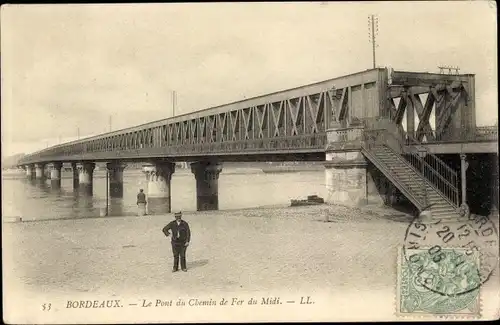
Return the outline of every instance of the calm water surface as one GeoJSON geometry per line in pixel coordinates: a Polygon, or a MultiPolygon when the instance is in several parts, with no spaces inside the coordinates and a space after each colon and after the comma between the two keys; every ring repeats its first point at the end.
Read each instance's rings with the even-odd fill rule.
{"type": "MultiPolygon", "coordinates": [[[[7,217],[19,216],[26,220],[35,220],[61,218],[71,218],[94,217],[99,216],[100,209],[106,207],[106,180],[103,172],[94,172],[93,197],[78,194],[73,188],[72,178],[62,178],[60,190],[51,188],[49,180],[41,184],[23,178],[13,179],[2,179],[2,216],[7,217]]],[[[268,174],[260,172],[250,171],[243,173],[228,168],[223,170],[219,179],[219,209],[224,210],[265,206],[288,205],[291,199],[300,198],[314,194],[325,197],[326,191],[324,177],[324,172],[317,171],[290,173],[268,174]]],[[[144,174],[135,170],[124,170],[124,191],[123,198],[109,198],[109,215],[114,216],[120,216],[137,215],[136,196],[139,188],[148,189],[144,174]]],[[[194,175],[188,170],[179,169],[173,174],[171,186],[173,210],[196,211],[196,189],[194,175]]]]}

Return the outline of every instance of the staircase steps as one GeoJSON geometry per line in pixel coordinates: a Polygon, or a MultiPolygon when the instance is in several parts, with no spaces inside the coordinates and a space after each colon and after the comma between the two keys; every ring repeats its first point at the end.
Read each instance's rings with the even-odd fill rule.
{"type": "Polygon", "coordinates": [[[383,166],[380,170],[398,187],[403,186],[405,191],[410,194],[409,199],[421,210],[425,208],[429,205],[433,218],[440,219],[455,219],[457,216],[456,207],[442,195],[439,190],[426,181],[423,175],[410,165],[404,157],[384,145],[378,145],[365,150],[369,152],[367,156],[374,164],[383,166]]]}

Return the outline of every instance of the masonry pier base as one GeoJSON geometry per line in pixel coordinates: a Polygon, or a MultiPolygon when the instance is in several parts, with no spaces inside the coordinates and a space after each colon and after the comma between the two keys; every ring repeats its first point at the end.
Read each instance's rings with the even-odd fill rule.
{"type": "Polygon", "coordinates": [[[34,165],[35,169],[35,177],[38,182],[45,182],[46,179],[45,176],[44,172],[45,164],[39,163],[34,165]]]}
{"type": "Polygon", "coordinates": [[[61,186],[61,175],[62,163],[60,162],[55,162],[51,164],[50,165],[50,172],[51,188],[55,189],[59,189],[61,186]]]}
{"type": "Polygon", "coordinates": [[[93,172],[95,168],[95,163],[88,162],[84,162],[77,165],[77,166],[79,173],[79,184],[78,189],[81,194],[92,196],[93,194],[93,172]]]}
{"type": "Polygon", "coordinates": [[[123,172],[127,165],[120,162],[113,162],[111,163],[107,163],[106,167],[109,173],[109,196],[113,198],[123,198],[123,172]]]}
{"type": "Polygon", "coordinates": [[[172,175],[175,171],[175,164],[168,162],[152,162],[154,163],[147,164],[143,166],[143,171],[146,175],[147,181],[147,208],[148,214],[165,214],[171,212],[171,179],[172,175]]]}
{"type": "Polygon", "coordinates": [[[26,177],[28,180],[32,180],[34,177],[35,172],[34,170],[34,166],[32,165],[26,165],[25,167],[26,177]]]}
{"type": "Polygon", "coordinates": [[[79,185],[79,171],[76,163],[72,162],[74,163],[71,163],[72,169],[73,187],[73,189],[78,189],[79,185]]]}
{"type": "Polygon", "coordinates": [[[326,199],[327,203],[333,204],[359,207],[367,204],[376,205],[393,204],[396,200],[395,196],[396,190],[389,180],[373,165],[366,159],[362,153],[359,151],[331,152],[326,154],[325,171],[325,180],[328,195],[326,199]]]}
{"type": "Polygon", "coordinates": [[[191,172],[195,175],[196,181],[197,205],[197,211],[218,210],[218,181],[219,175],[222,170],[221,164],[209,161],[199,161],[191,164],[191,172]]]}

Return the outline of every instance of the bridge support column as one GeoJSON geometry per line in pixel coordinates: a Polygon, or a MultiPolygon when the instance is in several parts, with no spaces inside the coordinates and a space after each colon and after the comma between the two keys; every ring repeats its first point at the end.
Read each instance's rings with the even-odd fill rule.
{"type": "Polygon", "coordinates": [[[468,163],[466,159],[466,154],[461,153],[463,154],[460,154],[461,166],[461,194],[462,204],[466,203],[466,194],[467,190],[466,179],[466,172],[468,168],[468,163]]]}
{"type": "Polygon", "coordinates": [[[201,161],[199,162],[191,163],[191,172],[195,175],[196,181],[197,203],[197,211],[218,210],[218,181],[219,175],[222,170],[221,164],[215,162],[201,161]]]}
{"type": "Polygon", "coordinates": [[[77,166],[79,173],[79,192],[81,189],[81,192],[88,195],[92,195],[93,193],[93,172],[95,168],[95,163],[85,162],[78,164],[77,166]]]}
{"type": "Polygon", "coordinates": [[[460,154],[461,166],[461,196],[460,215],[463,219],[467,220],[468,214],[469,216],[470,210],[469,206],[467,203],[467,176],[466,172],[469,166],[469,165],[466,159],[467,158],[466,154],[462,153],[460,154]]]}
{"type": "Polygon", "coordinates": [[[353,206],[359,206],[365,204],[367,199],[366,174],[367,163],[361,152],[344,152],[326,153],[325,172],[325,180],[328,195],[326,201],[328,203],[333,204],[353,206]]]}
{"type": "Polygon", "coordinates": [[[360,206],[368,204],[380,205],[389,204],[394,201],[394,192],[390,183],[380,171],[366,159],[360,151],[349,151],[345,152],[334,152],[326,153],[325,172],[325,179],[328,195],[326,199],[327,203],[332,204],[350,206],[360,206]]]}
{"type": "Polygon", "coordinates": [[[73,189],[77,189],[79,186],[79,172],[77,167],[77,163],[72,162],[71,164],[72,168],[73,180],[73,189]]]}
{"type": "Polygon", "coordinates": [[[109,193],[110,197],[115,198],[123,198],[123,172],[127,165],[120,162],[111,162],[106,165],[109,172],[109,193]]]}
{"type": "Polygon", "coordinates": [[[34,170],[34,166],[32,165],[26,165],[25,168],[27,180],[28,179],[30,180],[33,179],[35,171],[34,170]]]}
{"type": "Polygon", "coordinates": [[[155,162],[143,166],[143,171],[146,175],[148,184],[147,193],[147,208],[148,214],[163,214],[171,212],[171,179],[172,175],[175,171],[175,164],[168,162],[155,162]]]}
{"type": "Polygon", "coordinates": [[[44,171],[45,164],[39,163],[40,164],[35,164],[35,177],[37,180],[41,180],[41,181],[45,180],[45,176],[44,171]]]}
{"type": "Polygon", "coordinates": [[[53,163],[49,165],[50,169],[50,173],[51,185],[52,188],[60,188],[61,186],[61,175],[62,163],[60,162],[53,162],[53,163]]]}

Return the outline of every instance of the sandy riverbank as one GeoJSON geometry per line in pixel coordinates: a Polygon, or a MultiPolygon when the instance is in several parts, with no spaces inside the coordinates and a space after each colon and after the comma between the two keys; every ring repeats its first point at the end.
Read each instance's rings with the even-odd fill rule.
{"type": "MultiPolygon", "coordinates": [[[[241,210],[186,213],[184,217],[191,225],[193,236],[192,244],[189,249],[192,283],[189,290],[197,291],[207,286],[214,290],[231,290],[239,287],[248,290],[260,290],[269,287],[270,281],[256,281],[270,272],[280,272],[281,276],[271,281],[275,287],[319,285],[324,282],[339,285],[351,284],[362,285],[360,281],[349,280],[350,274],[325,273],[339,263],[361,263],[356,269],[362,269],[364,265],[401,241],[410,217],[399,217],[406,222],[398,222],[385,219],[382,212],[371,212],[324,205],[319,206],[288,208],[246,209],[241,210]],[[302,283],[296,281],[299,276],[307,274],[308,280],[302,283]],[[371,254],[375,242],[384,249],[371,254]],[[330,217],[330,223],[323,222],[326,212],[330,217]],[[387,233],[395,233],[394,238],[388,238],[387,233]],[[349,241],[341,240],[345,235],[349,237],[349,241]]],[[[164,282],[164,277],[171,278],[171,255],[168,243],[161,232],[161,227],[173,218],[170,214],[157,216],[96,218],[71,220],[58,220],[4,224],[5,246],[14,248],[7,255],[14,267],[9,274],[13,281],[21,283],[29,290],[53,290],[71,292],[123,293],[138,290],[154,290],[159,283],[169,286],[169,290],[179,290],[175,284],[164,282]]],[[[381,285],[390,283],[387,277],[388,268],[378,265],[380,276],[373,280],[381,285]]]]}
{"type": "Polygon", "coordinates": [[[403,242],[406,229],[411,220],[410,216],[379,208],[352,209],[338,206],[321,205],[307,207],[255,209],[186,213],[184,219],[189,222],[192,230],[192,241],[187,253],[189,272],[171,273],[172,259],[169,241],[161,232],[162,227],[172,219],[172,215],[102,218],[4,224],[4,288],[26,296],[87,297],[106,296],[110,297],[147,296],[220,296],[227,293],[260,294],[298,293],[318,296],[325,295],[344,304],[359,301],[361,292],[381,306],[379,312],[391,315],[394,309],[397,249],[403,242]],[[329,215],[330,222],[324,222],[325,213],[329,215]]]}

